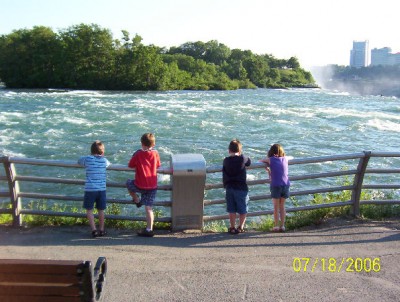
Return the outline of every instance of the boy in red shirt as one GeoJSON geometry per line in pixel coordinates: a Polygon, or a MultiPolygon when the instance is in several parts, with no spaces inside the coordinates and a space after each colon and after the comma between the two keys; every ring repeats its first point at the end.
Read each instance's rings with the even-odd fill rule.
{"type": "Polygon", "coordinates": [[[151,133],[144,133],[141,138],[141,142],[142,148],[136,151],[133,155],[128,164],[128,167],[135,169],[135,180],[128,179],[126,183],[128,191],[137,207],[141,207],[143,203],[145,206],[147,227],[143,230],[138,232],[138,236],[149,237],[153,237],[154,235],[153,229],[154,215],[152,208],[155,198],[157,190],[157,170],[161,165],[159,155],[157,151],[153,149],[155,145],[155,136],[151,133]],[[137,193],[141,193],[141,199],[139,199],[137,193]]]}

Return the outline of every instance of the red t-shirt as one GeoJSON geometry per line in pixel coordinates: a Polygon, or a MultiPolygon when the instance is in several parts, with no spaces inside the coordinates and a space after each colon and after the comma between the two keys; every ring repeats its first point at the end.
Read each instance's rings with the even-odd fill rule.
{"type": "Polygon", "coordinates": [[[128,164],[128,167],[135,168],[136,172],[135,179],[134,183],[138,188],[148,190],[157,188],[157,170],[161,165],[159,155],[157,151],[152,149],[150,150],[142,150],[140,149],[134,153],[131,159],[128,164]]]}

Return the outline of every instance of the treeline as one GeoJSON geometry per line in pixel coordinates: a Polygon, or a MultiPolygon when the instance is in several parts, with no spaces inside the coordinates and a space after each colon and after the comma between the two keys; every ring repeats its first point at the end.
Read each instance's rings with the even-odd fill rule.
{"type": "Polygon", "coordinates": [[[147,46],[142,44],[142,38],[138,35],[131,37],[127,31],[123,30],[121,39],[114,39],[110,31],[94,24],[80,24],[55,32],[49,27],[37,26],[32,29],[24,29],[16,30],[9,34],[0,36],[0,80],[9,88],[55,88],[78,89],[119,90],[224,90],[261,87],[270,88],[307,87],[315,85],[312,75],[301,68],[297,58],[293,57],[287,60],[275,58],[271,55],[257,55],[248,50],[231,49],[215,40],[207,42],[189,42],[177,47],[163,48],[152,45],[147,46]]]}

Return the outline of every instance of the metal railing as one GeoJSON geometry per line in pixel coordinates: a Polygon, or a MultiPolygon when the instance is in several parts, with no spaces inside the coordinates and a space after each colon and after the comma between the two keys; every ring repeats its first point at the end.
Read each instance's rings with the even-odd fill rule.
{"type": "MultiPolygon", "coordinates": [[[[351,198],[345,201],[325,203],[321,204],[298,206],[286,208],[286,212],[293,212],[335,207],[352,206],[352,213],[355,217],[360,215],[360,204],[400,204],[400,199],[368,200],[360,200],[362,189],[386,190],[391,189],[400,189],[400,179],[397,177],[397,183],[387,184],[364,184],[365,176],[374,174],[379,175],[383,175],[400,174],[400,168],[394,168],[385,169],[379,168],[367,168],[371,158],[400,158],[400,152],[377,152],[365,151],[360,153],[318,157],[304,158],[289,160],[289,165],[301,167],[309,164],[328,163],[339,161],[346,162],[345,169],[335,169],[337,170],[321,173],[304,173],[304,169],[298,169],[300,172],[293,174],[289,171],[289,176],[291,183],[291,197],[337,192],[351,191],[351,198]],[[328,186],[305,190],[293,190],[296,183],[309,180],[324,179],[345,176],[350,176],[354,177],[350,184],[338,186],[328,186]],[[353,163],[348,163],[349,160],[353,160],[353,163]]],[[[254,202],[267,200],[271,200],[271,194],[266,194],[260,195],[250,194],[250,201],[254,202]]],[[[211,215],[202,217],[204,221],[220,220],[230,218],[226,213],[222,215],[211,215]]],[[[246,216],[251,217],[269,215],[273,214],[273,209],[269,210],[249,212],[246,216]]],[[[262,179],[258,180],[247,180],[248,187],[269,183],[269,179],[262,179]]],[[[225,203],[225,199],[221,199],[205,200],[203,205],[207,206],[221,204],[225,203]]],[[[205,189],[209,190],[221,189],[224,186],[220,183],[213,184],[207,183],[205,189]]],[[[222,171],[222,166],[207,168],[207,173],[218,173],[222,171]]],[[[248,169],[264,169],[265,165],[262,163],[254,163],[248,169]]]]}
{"type": "MultiPolygon", "coordinates": [[[[378,168],[370,167],[370,158],[386,158],[395,159],[400,158],[400,152],[375,152],[367,151],[359,153],[329,156],[293,159],[289,161],[289,165],[297,168],[294,173],[290,172],[290,178],[292,185],[291,193],[292,197],[336,192],[351,191],[351,198],[345,201],[325,203],[314,205],[309,204],[287,208],[287,212],[291,212],[333,207],[351,206],[353,215],[360,216],[360,204],[400,204],[400,199],[368,200],[360,200],[362,190],[366,189],[377,190],[395,190],[400,189],[400,179],[390,175],[400,175],[400,169],[395,167],[385,168],[378,168]],[[326,185],[304,190],[296,189],[296,184],[301,184],[310,180],[323,180],[336,177],[349,177],[350,181],[347,185],[334,186],[326,185]],[[383,183],[363,184],[367,175],[379,175],[378,180],[384,175],[391,178],[392,183],[383,183]],[[334,166],[333,171],[326,171],[318,173],[306,172],[305,166],[315,164],[324,166],[334,166]],[[346,162],[346,169],[338,169],[338,165],[331,165],[339,161],[346,162]]],[[[7,207],[0,208],[0,214],[10,214],[13,218],[13,225],[18,226],[22,224],[22,215],[36,215],[78,217],[86,217],[85,213],[31,209],[23,206],[22,198],[37,200],[56,200],[78,202],[82,202],[83,194],[66,194],[42,193],[47,189],[40,187],[46,184],[73,186],[82,186],[78,190],[82,190],[85,180],[73,178],[74,174],[65,170],[71,168],[84,169],[75,162],[33,159],[16,157],[0,157],[0,162],[4,167],[5,175],[0,174],[0,199],[10,199],[7,207]],[[46,171],[52,167],[56,167],[57,174],[66,173],[69,178],[59,175],[55,177],[41,176],[38,171],[46,171]],[[20,189],[24,184],[29,182],[38,192],[28,192],[20,189]],[[26,173],[18,175],[16,166],[26,173]],[[34,165],[41,169],[33,169],[34,165]],[[37,175],[27,175],[33,172],[37,175]]],[[[222,176],[214,177],[216,173],[221,174],[222,166],[211,166],[206,168],[207,180],[204,190],[208,192],[213,192],[220,198],[203,200],[204,208],[225,203],[224,195],[217,190],[223,190],[222,176]]],[[[145,216],[132,216],[124,214],[117,215],[107,214],[107,219],[139,221],[145,221],[145,216]]],[[[107,190],[114,187],[120,195],[126,195],[125,182],[107,180],[107,190]]],[[[125,205],[129,207],[134,207],[130,198],[108,198],[106,203],[125,205]]],[[[133,174],[133,170],[124,165],[112,165],[107,169],[116,173],[129,172],[133,174]]],[[[267,178],[248,180],[248,185],[252,188],[270,183],[267,178]]],[[[271,196],[267,194],[250,194],[250,201],[255,202],[270,200],[271,196]]],[[[203,215],[203,221],[223,220],[229,217],[226,213],[217,215],[203,215]]],[[[273,210],[262,210],[247,213],[249,217],[268,215],[272,214],[273,210]]],[[[154,206],[168,208],[173,205],[173,200],[156,201],[154,206]]],[[[169,184],[159,185],[158,190],[169,192],[173,191],[172,176],[169,184]]],[[[265,169],[265,164],[258,162],[251,165],[247,170],[265,169]]],[[[163,168],[158,169],[159,174],[173,175],[172,168],[163,168]]],[[[172,222],[172,217],[156,217],[155,222],[172,222]]],[[[270,191],[264,188],[263,191],[270,191]]]]}

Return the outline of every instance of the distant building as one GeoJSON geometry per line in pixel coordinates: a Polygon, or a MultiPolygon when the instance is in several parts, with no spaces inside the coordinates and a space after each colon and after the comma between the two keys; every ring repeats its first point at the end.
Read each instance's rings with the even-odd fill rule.
{"type": "Polygon", "coordinates": [[[371,66],[384,65],[390,65],[389,63],[390,59],[390,55],[392,51],[391,48],[387,47],[386,47],[378,49],[378,48],[371,49],[371,66]]]}
{"type": "Polygon", "coordinates": [[[366,41],[353,41],[353,48],[350,53],[350,66],[353,67],[358,68],[365,67],[369,65],[369,42],[368,40],[366,41]]]}
{"type": "Polygon", "coordinates": [[[395,65],[400,64],[400,53],[392,53],[392,52],[391,48],[387,47],[386,47],[379,49],[375,48],[371,50],[371,65],[373,66],[384,65],[382,66],[391,65],[395,65]]]}

